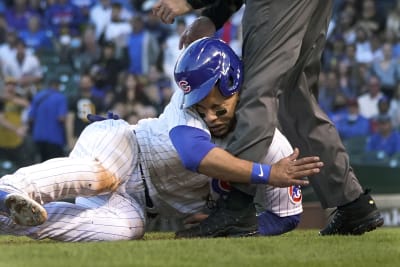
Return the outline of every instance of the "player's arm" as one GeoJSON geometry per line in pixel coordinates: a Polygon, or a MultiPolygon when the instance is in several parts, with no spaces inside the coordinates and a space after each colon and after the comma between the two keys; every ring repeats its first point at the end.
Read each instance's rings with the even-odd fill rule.
{"type": "Polygon", "coordinates": [[[299,179],[318,173],[323,165],[320,161],[318,157],[308,157],[297,160],[299,152],[296,148],[294,153],[288,157],[284,158],[273,165],[261,164],[240,159],[234,156],[212,143],[210,137],[207,133],[200,129],[188,126],[177,126],[170,131],[170,138],[178,153],[185,168],[212,177],[226,181],[241,183],[262,183],[280,187],[286,187],[292,185],[307,185],[308,181],[299,179]]]}

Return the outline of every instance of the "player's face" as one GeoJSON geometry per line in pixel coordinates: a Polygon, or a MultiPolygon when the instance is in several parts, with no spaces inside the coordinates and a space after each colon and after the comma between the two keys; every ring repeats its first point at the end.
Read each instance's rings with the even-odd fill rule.
{"type": "Polygon", "coordinates": [[[216,85],[206,98],[201,101],[194,106],[196,110],[199,114],[204,120],[209,128],[211,135],[217,137],[222,137],[230,131],[234,125],[235,119],[235,111],[236,105],[238,101],[238,95],[237,93],[228,98],[223,96],[216,85]]]}

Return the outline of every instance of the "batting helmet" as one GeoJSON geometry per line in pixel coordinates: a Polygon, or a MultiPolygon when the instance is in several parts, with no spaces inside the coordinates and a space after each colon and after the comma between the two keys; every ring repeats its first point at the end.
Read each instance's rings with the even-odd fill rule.
{"type": "Polygon", "coordinates": [[[178,85],[184,92],[184,99],[183,108],[187,108],[203,100],[209,93],[217,82],[219,82],[219,90],[223,96],[228,97],[239,91],[243,80],[243,69],[242,62],[228,44],[221,40],[213,38],[205,37],[190,44],[179,57],[175,66],[174,73],[175,80],[178,85]]]}

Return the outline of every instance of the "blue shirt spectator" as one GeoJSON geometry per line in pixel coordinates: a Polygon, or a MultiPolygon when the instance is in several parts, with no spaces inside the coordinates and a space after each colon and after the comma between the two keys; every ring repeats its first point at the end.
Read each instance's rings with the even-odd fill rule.
{"type": "Polygon", "coordinates": [[[349,138],[367,136],[370,132],[370,124],[368,119],[359,114],[358,103],[356,99],[353,99],[348,101],[347,105],[347,109],[344,116],[336,122],[336,126],[339,133],[342,139],[347,139],[349,138]]]}
{"type": "Polygon", "coordinates": [[[386,115],[382,115],[377,118],[378,126],[378,132],[370,136],[367,141],[366,147],[366,151],[371,152],[373,151],[378,152],[384,152],[387,156],[391,156],[396,153],[400,152],[400,135],[397,131],[393,130],[390,116],[386,115]]]}
{"type": "Polygon", "coordinates": [[[53,47],[51,38],[52,34],[51,32],[43,29],[41,27],[40,17],[38,16],[32,16],[29,20],[28,25],[28,29],[20,32],[19,37],[24,40],[25,44],[29,47],[37,51],[41,49],[49,49],[53,47]]]}
{"type": "Polygon", "coordinates": [[[28,28],[28,21],[30,17],[39,15],[37,12],[29,8],[27,4],[27,1],[15,1],[14,6],[5,9],[4,14],[4,15],[9,26],[11,28],[16,31],[20,31],[27,30],[28,28]]]}
{"type": "Polygon", "coordinates": [[[132,33],[129,35],[127,51],[129,59],[129,72],[134,74],[138,74],[140,75],[149,73],[150,67],[157,64],[157,60],[160,52],[160,47],[156,39],[144,26],[143,16],[137,15],[132,20],[132,33]]]}
{"type": "Polygon", "coordinates": [[[46,23],[48,27],[52,30],[54,36],[59,36],[63,28],[68,30],[70,34],[77,34],[83,22],[83,17],[78,7],[72,4],[67,0],[55,0],[57,1],[46,9],[44,17],[47,19],[46,23]]]}
{"type": "Polygon", "coordinates": [[[67,97],[56,89],[49,88],[40,91],[35,96],[32,102],[32,107],[29,113],[29,118],[33,119],[34,122],[32,131],[34,141],[44,141],[62,146],[66,145],[64,121],[67,115],[68,110],[67,97]]]}

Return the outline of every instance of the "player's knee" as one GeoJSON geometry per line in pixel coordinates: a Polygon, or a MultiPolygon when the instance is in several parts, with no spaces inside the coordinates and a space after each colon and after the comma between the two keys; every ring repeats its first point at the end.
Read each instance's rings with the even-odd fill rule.
{"type": "Polygon", "coordinates": [[[145,225],[143,220],[133,220],[129,219],[131,220],[127,220],[127,228],[129,233],[128,235],[130,240],[135,240],[142,239],[145,233],[145,225]]]}
{"type": "Polygon", "coordinates": [[[300,222],[300,214],[285,217],[281,217],[269,211],[263,211],[258,217],[258,227],[260,235],[279,235],[294,230],[300,222]]]}
{"type": "Polygon", "coordinates": [[[85,187],[90,191],[94,193],[94,195],[100,194],[106,192],[113,192],[117,189],[120,184],[120,180],[112,173],[109,171],[105,169],[99,164],[97,169],[96,172],[96,179],[87,181],[84,181],[84,187],[85,187]]]}

